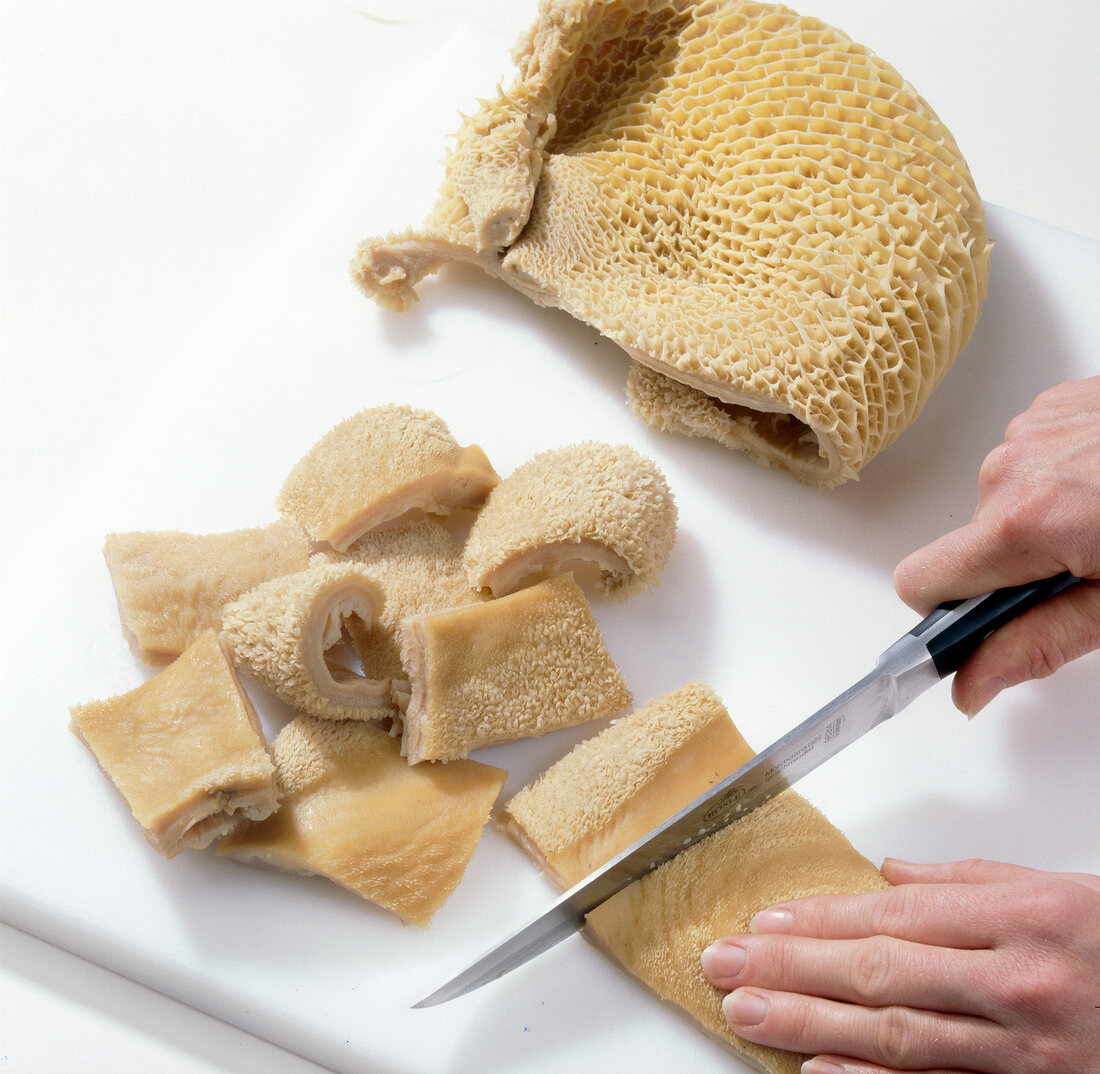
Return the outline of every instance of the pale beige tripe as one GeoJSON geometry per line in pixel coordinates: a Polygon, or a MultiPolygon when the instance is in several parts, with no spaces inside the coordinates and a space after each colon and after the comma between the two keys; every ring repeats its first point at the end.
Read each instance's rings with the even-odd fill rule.
{"type": "Polygon", "coordinates": [[[783,7],[726,0],[542,0],[536,24],[516,45],[514,83],[465,120],[457,135],[438,201],[421,228],[362,243],[352,263],[353,276],[368,294],[391,308],[408,308],[418,281],[451,259],[470,260],[543,305],[561,308],[595,327],[654,373],[647,391],[631,391],[634,409],[652,423],[720,439],[817,486],[832,486],[850,478],[911,424],[972,333],[987,287],[990,251],[981,201],[956,141],[928,104],[890,65],[836,29],[783,7]],[[687,392],[655,390],[663,376],[717,400],[702,421],[687,392]]]}
{"type": "Polygon", "coordinates": [[[551,574],[593,565],[598,570],[598,586],[604,593],[624,596],[658,582],[675,541],[677,510],[666,480],[654,461],[627,445],[588,441],[540,453],[520,466],[493,490],[470,530],[463,553],[471,585],[498,597],[551,574]]]}
{"type": "Polygon", "coordinates": [[[299,522],[313,538],[343,552],[360,536],[373,528],[422,513],[446,516],[458,509],[479,507],[499,479],[482,450],[475,445],[460,448],[445,422],[431,411],[392,404],[363,410],[327,432],[292,469],[279,493],[277,504],[282,514],[299,522]]]}
{"type": "Polygon", "coordinates": [[[516,794],[498,814],[494,822],[518,840],[562,889],[569,888],[754,756],[716,694],[705,684],[694,681],[613,722],[598,735],[579,744],[531,784],[516,794]]]}
{"type": "Polygon", "coordinates": [[[617,713],[630,705],[630,693],[610,654],[584,595],[571,574],[564,574],[496,600],[408,618],[402,622],[402,661],[413,691],[404,716],[403,751],[411,764],[424,760],[454,760],[484,746],[545,733],[617,713]]]}
{"type": "MultiPolygon", "coordinates": [[[[817,893],[871,891],[887,887],[885,880],[816,809],[789,789],[742,819],[695,845],[589,913],[585,935],[663,1000],[682,1009],[696,1023],[746,1061],[767,1074],[797,1074],[805,1057],[745,1042],[730,1031],[721,1013],[722,992],[708,983],[700,966],[701,951],[722,935],[746,932],[755,913],[779,901],[817,893]]],[[[524,812],[540,818],[538,827],[526,822],[524,841],[538,863],[553,862],[559,835],[574,825],[593,843],[607,825],[602,851],[608,859],[645,834],[640,823],[618,826],[618,817],[628,817],[632,796],[622,789],[631,782],[618,774],[665,752],[668,771],[639,784],[638,798],[650,828],[686,803],[676,788],[676,771],[691,757],[690,767],[702,775],[711,747],[702,737],[713,733],[709,719],[699,720],[696,742],[680,740],[689,718],[670,718],[670,708],[711,710],[717,701],[698,683],[643,710],[627,737],[613,725],[561,761],[562,778],[553,766],[521,801],[524,812]],[[593,818],[592,799],[615,801],[615,808],[593,818]]],[[[563,889],[578,879],[595,859],[577,858],[558,881],[563,889]]],[[[738,735],[723,763],[736,767],[752,755],[738,735]]]]}
{"type": "Polygon", "coordinates": [[[71,706],[71,728],[90,748],[107,776],[122,794],[151,845],[168,858],[187,847],[203,848],[245,819],[263,819],[277,807],[275,770],[257,716],[214,632],[207,631],[170,665],[132,691],[109,699],[71,706]]]}
{"type": "Polygon", "coordinates": [[[355,618],[368,625],[377,617],[384,603],[384,590],[369,567],[354,561],[337,562],[316,555],[308,568],[258,586],[224,608],[222,634],[237,663],[289,705],[317,716],[335,719],[366,719],[389,718],[392,708],[389,679],[367,679],[342,650],[352,653],[344,633],[345,621],[355,618]]]}
{"type": "Polygon", "coordinates": [[[398,630],[401,620],[411,615],[468,604],[483,599],[468,583],[462,557],[462,547],[442,524],[431,519],[370,532],[362,536],[343,553],[328,553],[333,559],[349,559],[364,564],[379,581],[385,591],[385,603],[373,622],[365,623],[356,616],[347,623],[348,633],[359,657],[364,677],[375,679],[404,679],[398,630]]]}
{"type": "Polygon", "coordinates": [[[124,632],[134,652],[148,663],[164,663],[178,655],[206,630],[219,628],[222,608],[243,593],[269,579],[307,567],[310,552],[309,541],[299,525],[280,520],[266,527],[203,535],[171,531],[114,533],[107,536],[103,551],[117,599],[124,632]]]}
{"type": "Polygon", "coordinates": [[[507,777],[503,770],[468,760],[445,765],[410,766],[400,757],[398,743],[376,727],[360,721],[330,721],[301,715],[284,727],[273,744],[283,799],[279,812],[265,821],[246,825],[221,843],[216,853],[252,863],[259,862],[293,872],[318,873],[411,922],[424,927],[457,886],[477,846],[490,811],[507,777]]]}

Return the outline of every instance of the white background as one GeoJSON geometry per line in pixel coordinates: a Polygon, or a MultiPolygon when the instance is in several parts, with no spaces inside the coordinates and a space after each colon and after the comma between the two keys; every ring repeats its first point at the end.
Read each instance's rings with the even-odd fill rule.
{"type": "MultiPolygon", "coordinates": [[[[357,139],[356,121],[375,113],[400,114],[409,71],[445,44],[456,24],[468,21],[511,38],[529,22],[533,5],[502,0],[362,3],[196,3],[185,5],[40,3],[0,5],[0,197],[4,242],[2,273],[4,405],[17,415],[3,431],[5,501],[14,505],[8,564],[43,541],[56,546],[79,497],[57,502],[66,480],[48,483],[26,458],[59,436],[119,466],[141,454],[130,429],[103,429],[95,410],[58,406],[68,425],[52,428],[51,391],[97,396],[117,362],[140,381],[125,385],[137,397],[161,391],[166,375],[157,363],[167,338],[176,350],[200,349],[219,317],[232,334],[235,306],[254,300],[267,268],[294,246],[305,214],[300,190],[341,181],[348,161],[376,167],[357,139]],[[361,64],[363,97],[354,108],[310,116],[306,111],[321,95],[287,89],[298,79],[325,79],[327,61],[341,70],[361,64]],[[243,75],[254,70],[285,71],[287,84],[257,84],[243,75]],[[152,279],[171,296],[143,309],[152,279]],[[198,250],[213,252],[208,274],[194,273],[198,250]],[[283,127],[300,142],[294,155],[279,141],[283,127]],[[117,357],[147,352],[148,371],[117,357]],[[272,175],[273,164],[301,174],[272,175]],[[42,442],[26,443],[32,425],[42,442]]],[[[881,53],[913,83],[952,129],[988,202],[1100,242],[1096,116],[1100,113],[1095,60],[1100,42],[1100,9],[1093,1],[899,4],[852,1],[803,7],[881,53]]],[[[1,926],[0,1071],[265,1071],[294,1074],[320,1067],[8,926],[1,926]]],[[[64,661],[68,611],[63,604],[40,608],[36,639],[64,661]]],[[[146,514],[120,523],[119,528],[156,528],[149,515],[168,510],[164,494],[141,489],[146,514]]],[[[4,815],[3,825],[33,825],[37,806],[29,800],[4,815]]],[[[5,720],[56,720],[57,713],[4,711],[5,720]]],[[[63,832],[41,831],[38,838],[64,848],[63,832]]],[[[309,442],[299,437],[287,449],[289,463],[309,442]]],[[[463,97],[439,105],[455,112],[471,104],[463,97]]],[[[5,858],[0,867],[8,880],[21,864],[5,858]]],[[[310,337],[323,361],[324,333],[310,337]]],[[[481,92],[490,95],[498,73],[490,73],[481,92]]],[[[1041,230],[1036,241],[1059,241],[1041,230]]]]}

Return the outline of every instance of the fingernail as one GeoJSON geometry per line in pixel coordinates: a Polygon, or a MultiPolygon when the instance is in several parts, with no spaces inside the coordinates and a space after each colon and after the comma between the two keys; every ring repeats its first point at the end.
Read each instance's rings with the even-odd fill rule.
{"type": "Polygon", "coordinates": [[[780,907],[772,907],[759,912],[751,920],[749,928],[751,933],[790,933],[793,926],[793,914],[791,910],[780,907]]]}
{"type": "Polygon", "coordinates": [[[1008,685],[1005,679],[998,677],[993,677],[980,684],[975,690],[967,714],[971,719],[998,696],[1008,685]]]}
{"type": "Polygon", "coordinates": [[[742,947],[724,940],[720,940],[715,942],[702,952],[701,961],[704,972],[710,978],[727,978],[739,975],[745,967],[748,952],[742,947]]]}
{"type": "Polygon", "coordinates": [[[834,1061],[827,1059],[814,1058],[804,1062],[800,1068],[800,1074],[845,1074],[844,1067],[834,1061]]]}
{"type": "Polygon", "coordinates": [[[738,989],[730,993],[723,1002],[723,1009],[726,1019],[731,1025],[748,1026],[754,1026],[760,1024],[766,1016],[768,1009],[767,1003],[762,996],[742,989],[738,989]]]}

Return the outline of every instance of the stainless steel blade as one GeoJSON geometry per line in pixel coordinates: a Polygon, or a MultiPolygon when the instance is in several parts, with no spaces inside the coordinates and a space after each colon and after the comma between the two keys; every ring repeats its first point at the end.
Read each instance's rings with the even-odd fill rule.
{"type": "Polygon", "coordinates": [[[467,969],[415,1005],[418,1009],[445,1002],[478,988],[540,954],[583,926],[585,916],[609,897],[695,843],[760,806],[899,710],[940,678],[923,644],[914,636],[906,635],[885,652],[873,671],[754,758],[563,895],[540,916],[508,937],[467,969]]]}

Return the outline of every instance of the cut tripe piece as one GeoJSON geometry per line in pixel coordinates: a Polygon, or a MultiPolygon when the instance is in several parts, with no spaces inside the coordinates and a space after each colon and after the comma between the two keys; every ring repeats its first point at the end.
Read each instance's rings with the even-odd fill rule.
{"type": "Polygon", "coordinates": [[[893,67],[837,29],[781,6],[736,2],[689,3],[685,0],[541,0],[535,25],[516,43],[514,81],[465,119],[457,133],[437,202],[421,227],[362,243],[351,263],[354,280],[375,300],[396,310],[410,307],[419,281],[448,261],[467,259],[544,306],[561,308],[599,330],[649,370],[650,387],[665,377],[713,398],[728,419],[700,423],[683,414],[685,391],[632,393],[632,408],[653,424],[716,438],[815,486],[830,487],[853,477],[912,423],[971,335],[987,290],[990,253],[983,206],[957,142],[933,110],[893,67]]]}
{"type": "MultiPolygon", "coordinates": [[[[744,1060],[768,1074],[797,1074],[805,1057],[743,1041],[728,1028],[722,1013],[723,993],[708,982],[699,964],[702,951],[721,935],[746,932],[753,915],[777,902],[819,893],[875,891],[889,886],[882,876],[815,808],[789,789],[756,810],[691,847],[589,913],[584,935],[660,998],[678,1008],[744,1060]]],[[[605,862],[692,800],[678,784],[678,769],[691,770],[700,784],[706,783],[707,738],[721,719],[720,704],[702,684],[691,683],[625,720],[617,721],[557,763],[507,805],[502,823],[555,878],[563,891],[603,862],[586,852],[600,844],[605,862]],[[648,773],[637,781],[636,796],[644,819],[630,819],[634,770],[648,773]],[[571,825],[583,833],[577,852],[568,846],[571,825]],[[668,770],[649,770],[649,760],[663,757],[668,770]],[[522,832],[512,820],[521,816],[522,832]]],[[[753,755],[737,734],[724,737],[722,767],[738,767],[753,755]]]]}
{"type": "Polygon", "coordinates": [[[355,660],[341,662],[341,647],[346,643],[344,624],[353,617],[368,625],[377,617],[384,602],[384,592],[372,570],[354,561],[334,562],[319,554],[305,570],[277,578],[254,588],[224,609],[222,635],[238,663],[285,702],[304,712],[330,719],[386,719],[393,713],[388,679],[368,679],[354,669],[355,660]]]}
{"type": "Polygon", "coordinates": [[[360,661],[364,676],[373,679],[403,679],[398,632],[400,621],[406,616],[473,603],[483,598],[468,584],[462,558],[462,547],[442,524],[432,518],[367,533],[350,546],[346,553],[325,553],[335,560],[347,559],[365,564],[385,590],[385,602],[378,616],[369,624],[355,616],[347,624],[348,632],[360,661]]]}
{"type": "Polygon", "coordinates": [[[504,770],[468,760],[445,765],[410,766],[400,757],[398,742],[373,725],[357,721],[329,721],[299,715],[280,732],[273,745],[283,800],[278,813],[263,821],[242,826],[218,846],[217,854],[252,863],[259,862],[293,872],[320,874],[416,925],[424,926],[458,885],[506,777],[504,770]]]}
{"type": "Polygon", "coordinates": [[[654,462],[629,446],[588,441],[540,453],[514,471],[493,490],[470,530],[463,553],[471,585],[499,597],[542,578],[593,563],[599,571],[599,587],[604,593],[623,596],[658,581],[675,541],[677,510],[667,482],[654,462]]]}
{"type": "Polygon", "coordinates": [[[797,1074],[807,1057],[747,1042],[729,1030],[720,1007],[724,994],[707,981],[699,964],[702,950],[723,935],[747,933],[754,914],[778,902],[817,894],[874,892],[890,886],[880,874],[819,811],[790,789],[694,846],[590,912],[585,934],[625,969],[663,1000],[683,1009],[695,1022],[742,1058],[769,1074],[797,1074]]]}
{"type": "Polygon", "coordinates": [[[583,742],[541,775],[536,782],[517,793],[498,814],[494,822],[518,841],[563,890],[573,885],[750,759],[754,753],[737,730],[717,695],[705,684],[694,681],[613,722],[599,734],[583,742]]]}
{"type": "Polygon", "coordinates": [[[177,656],[205,631],[218,628],[223,607],[243,593],[272,578],[306,568],[311,544],[299,525],[280,520],[268,526],[213,534],[196,534],[173,531],[113,533],[107,536],[103,552],[115,591],[125,636],[136,655],[149,663],[164,663],[177,656]]]}
{"type": "Polygon", "coordinates": [[[71,706],[71,728],[93,752],[104,772],[125,799],[150,844],[168,858],[187,848],[203,848],[245,819],[261,819],[272,813],[278,802],[274,766],[255,711],[214,631],[204,632],[178,659],[136,689],[112,698],[71,706]]]}
{"type": "Polygon", "coordinates": [[[477,446],[459,447],[443,420],[430,411],[399,405],[386,405],[364,410],[337,425],[321,438],[291,470],[276,501],[281,514],[299,522],[314,539],[343,552],[364,532],[420,512],[444,517],[459,509],[479,507],[499,479],[482,450],[477,446]]]}
{"type": "Polygon", "coordinates": [[[544,733],[618,713],[630,705],[631,695],[607,648],[585,596],[571,574],[564,574],[498,599],[459,608],[409,617],[401,623],[402,661],[412,688],[405,714],[402,749],[411,764],[426,760],[453,760],[485,746],[544,733]]]}

